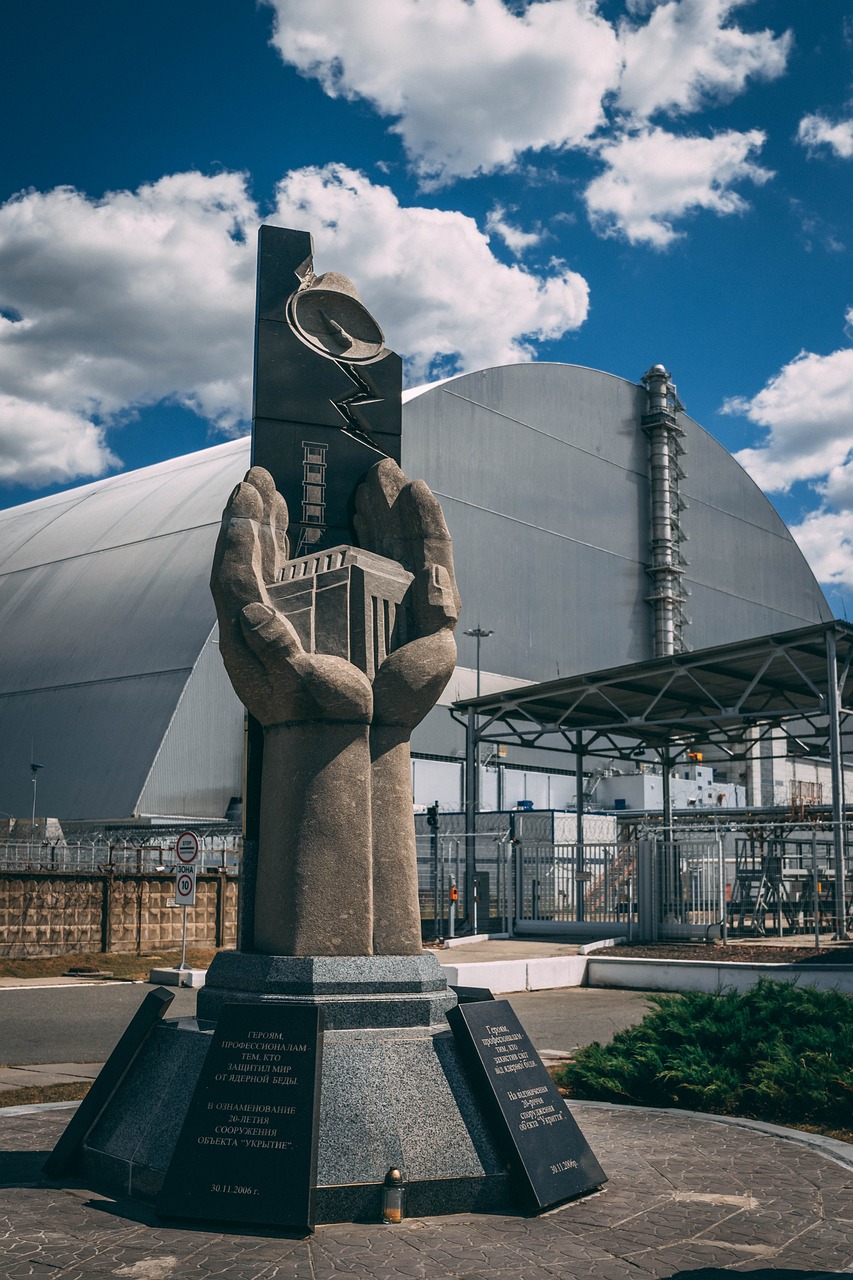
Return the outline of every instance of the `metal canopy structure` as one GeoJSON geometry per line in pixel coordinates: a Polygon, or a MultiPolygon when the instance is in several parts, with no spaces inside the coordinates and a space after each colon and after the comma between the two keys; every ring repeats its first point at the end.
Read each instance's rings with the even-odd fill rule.
{"type": "MultiPolygon", "coordinates": [[[[504,691],[454,704],[467,714],[469,809],[477,809],[475,757],[479,741],[573,751],[580,776],[585,755],[638,760],[651,748],[663,765],[665,830],[671,831],[670,768],[701,745],[713,745],[731,760],[743,760],[759,748],[768,754],[820,756],[831,764],[837,928],[842,936],[845,928],[845,870],[842,751],[845,725],[853,713],[853,625],[834,621],[710,648],[504,691]]],[[[582,841],[582,786],[578,786],[578,840],[582,841]]]]}

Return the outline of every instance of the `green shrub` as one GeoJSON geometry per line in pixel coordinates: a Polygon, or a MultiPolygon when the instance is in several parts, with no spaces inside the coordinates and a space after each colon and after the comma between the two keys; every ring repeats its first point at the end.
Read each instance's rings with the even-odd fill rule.
{"type": "Polygon", "coordinates": [[[580,1050],[558,1079],[573,1097],[654,1106],[676,1107],[755,1118],[778,1123],[793,1123],[850,1129],[853,1116],[853,998],[835,992],[764,979],[745,993],[663,995],[650,997],[655,1008],[639,1025],[618,1033],[608,1045],[593,1044],[580,1050]]]}

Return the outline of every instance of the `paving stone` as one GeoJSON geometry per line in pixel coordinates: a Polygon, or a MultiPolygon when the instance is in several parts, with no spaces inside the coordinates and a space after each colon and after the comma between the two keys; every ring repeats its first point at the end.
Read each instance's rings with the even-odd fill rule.
{"type": "Polygon", "coordinates": [[[223,1233],[217,1229],[185,1229],[158,1221],[149,1205],[110,1200],[77,1183],[41,1183],[40,1165],[68,1120],[68,1110],[0,1118],[0,1274],[4,1280],[49,1277],[55,1280],[216,1280],[466,1280],[622,1280],[674,1276],[677,1272],[745,1273],[770,1270],[836,1273],[853,1267],[853,1174],[824,1154],[774,1136],[707,1121],[642,1112],[599,1109],[571,1106],[610,1179],[604,1191],[536,1219],[494,1214],[410,1220],[393,1229],[377,1223],[324,1225],[309,1239],[272,1231],[223,1233]],[[745,1197],[744,1206],[713,1197],[745,1197]]]}

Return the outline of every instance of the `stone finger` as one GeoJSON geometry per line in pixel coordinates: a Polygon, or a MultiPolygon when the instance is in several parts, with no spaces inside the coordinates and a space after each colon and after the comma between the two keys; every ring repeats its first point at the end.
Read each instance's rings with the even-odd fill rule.
{"type": "Polygon", "coordinates": [[[245,518],[258,520],[262,518],[264,507],[263,498],[254,484],[249,481],[250,471],[241,483],[237,485],[230,496],[223,514],[223,519],[234,518],[245,518]]]}
{"type": "Polygon", "coordinates": [[[285,500],[281,494],[276,491],[272,512],[272,524],[274,540],[276,545],[277,559],[275,580],[278,580],[278,572],[281,566],[281,562],[289,558],[290,548],[288,535],[289,519],[289,511],[285,500]]]}
{"type": "Polygon", "coordinates": [[[412,590],[414,619],[417,631],[421,635],[429,635],[441,629],[454,627],[458,616],[458,606],[451,578],[444,566],[439,564],[432,564],[423,569],[416,577],[412,590]]]}
{"type": "Polygon", "coordinates": [[[214,554],[211,578],[211,587],[221,624],[224,619],[232,620],[247,604],[264,601],[265,591],[260,575],[257,528],[255,520],[239,517],[229,517],[227,511],[220,529],[214,554]]]}
{"type": "Polygon", "coordinates": [[[296,632],[289,620],[264,603],[253,603],[246,606],[241,612],[241,625],[243,634],[250,649],[267,663],[284,657],[286,663],[305,653],[296,632]]]}
{"type": "Polygon", "coordinates": [[[400,494],[398,504],[399,518],[403,526],[404,534],[407,538],[418,538],[424,541],[436,539],[450,541],[450,534],[441,507],[434,495],[423,480],[415,480],[407,485],[400,494]]]}

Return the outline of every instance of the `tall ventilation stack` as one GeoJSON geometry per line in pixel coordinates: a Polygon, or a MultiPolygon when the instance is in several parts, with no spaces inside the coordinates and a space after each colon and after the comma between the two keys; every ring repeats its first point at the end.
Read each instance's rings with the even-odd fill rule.
{"type": "Polygon", "coordinates": [[[683,554],[683,545],[686,539],[680,519],[687,505],[680,495],[679,486],[685,475],[681,462],[684,452],[684,432],[677,421],[677,413],[683,409],[670,375],[662,364],[656,364],[641,378],[648,395],[648,412],[641,417],[641,424],[649,442],[649,470],[651,517],[650,540],[651,560],[646,569],[654,585],[647,599],[654,610],[654,656],[665,656],[686,650],[685,629],[689,622],[684,610],[686,595],[683,576],[687,562],[683,554]]]}

